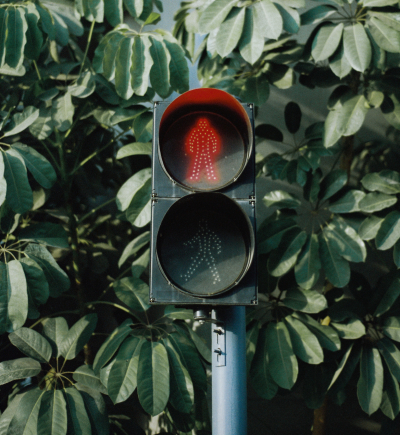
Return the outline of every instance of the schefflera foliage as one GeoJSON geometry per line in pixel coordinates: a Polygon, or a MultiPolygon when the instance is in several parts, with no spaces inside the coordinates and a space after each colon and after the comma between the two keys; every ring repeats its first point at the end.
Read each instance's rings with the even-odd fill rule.
{"type": "Polygon", "coordinates": [[[42,433],[63,434],[72,433],[89,434],[93,433],[104,434],[109,433],[109,423],[105,408],[105,402],[99,390],[101,386],[100,381],[95,379],[87,365],[80,366],[72,373],[69,367],[74,365],[74,360],[89,340],[96,326],[97,318],[96,314],[87,314],[69,328],[65,318],[57,317],[45,320],[42,333],[23,327],[9,335],[10,342],[23,353],[26,357],[0,362],[0,385],[26,378],[30,381],[25,388],[16,388],[9,400],[9,405],[0,418],[0,433],[42,433]]]}

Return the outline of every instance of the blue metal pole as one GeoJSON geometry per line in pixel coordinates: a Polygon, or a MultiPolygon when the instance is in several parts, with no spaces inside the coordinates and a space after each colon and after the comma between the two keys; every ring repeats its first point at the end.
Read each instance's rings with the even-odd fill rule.
{"type": "Polygon", "coordinates": [[[213,324],[212,332],[212,435],[247,435],[247,401],[246,378],[246,352],[245,307],[239,306],[221,307],[213,311],[213,317],[217,322],[213,324]]]}

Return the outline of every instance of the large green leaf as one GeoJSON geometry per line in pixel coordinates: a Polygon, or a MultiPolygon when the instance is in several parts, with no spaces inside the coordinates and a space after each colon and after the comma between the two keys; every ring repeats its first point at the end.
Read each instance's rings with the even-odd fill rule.
{"type": "MultiPolygon", "coordinates": [[[[96,71],[103,74],[108,80],[113,80],[115,76],[115,62],[116,56],[118,52],[120,42],[124,39],[124,35],[119,32],[112,32],[103,39],[97,50],[101,51],[103,42],[105,43],[102,61],[99,60],[99,66],[96,71]]],[[[99,55],[100,58],[100,52],[99,55]]],[[[129,74],[129,68],[128,71],[129,74]]]]}
{"type": "Polygon", "coordinates": [[[351,190],[346,192],[343,196],[333,203],[329,204],[329,210],[334,213],[349,213],[359,211],[359,203],[365,196],[365,192],[358,190],[351,190]]]}
{"type": "Polygon", "coordinates": [[[364,176],[361,181],[363,187],[371,191],[376,191],[381,192],[387,194],[393,194],[400,193],[400,175],[398,172],[390,170],[384,170],[377,173],[370,173],[364,176]]]}
{"type": "Polygon", "coordinates": [[[282,190],[278,190],[269,192],[264,196],[263,200],[264,204],[268,207],[274,206],[280,208],[288,208],[295,209],[301,205],[301,201],[294,195],[282,190]]]}
{"type": "Polygon", "coordinates": [[[10,149],[3,154],[2,152],[4,161],[4,175],[7,185],[6,199],[12,210],[16,213],[22,214],[30,210],[33,204],[33,197],[31,188],[28,181],[26,168],[22,158],[15,150],[10,149]]]}
{"type": "Polygon", "coordinates": [[[343,339],[349,339],[353,340],[364,336],[366,332],[364,324],[360,320],[356,319],[350,319],[343,323],[339,323],[331,322],[331,326],[335,328],[338,332],[339,336],[343,339]]]}
{"type": "Polygon", "coordinates": [[[334,54],[329,58],[329,66],[333,73],[341,79],[348,75],[352,69],[352,68],[345,54],[344,50],[343,43],[340,43],[338,48],[334,54]]]}
{"type": "Polygon", "coordinates": [[[20,262],[17,260],[12,260],[6,264],[1,262],[0,263],[0,331],[3,333],[7,331],[10,332],[18,329],[24,325],[28,312],[28,305],[27,284],[23,269],[20,262]]]}
{"type": "Polygon", "coordinates": [[[155,91],[160,97],[165,98],[169,95],[170,85],[169,86],[170,78],[170,74],[169,65],[171,60],[171,56],[163,40],[159,40],[156,38],[152,38],[151,41],[150,54],[153,60],[153,64],[150,71],[150,81],[152,86],[155,91]]]}
{"type": "Polygon", "coordinates": [[[386,290],[374,312],[374,316],[379,316],[383,314],[389,310],[400,294],[400,278],[397,274],[392,281],[386,290]]]}
{"type": "Polygon", "coordinates": [[[62,390],[55,390],[46,391],[42,397],[38,420],[38,430],[37,435],[67,435],[67,417],[66,404],[62,390]]]}
{"type": "Polygon", "coordinates": [[[369,25],[369,29],[374,39],[380,48],[388,52],[393,53],[400,53],[400,32],[389,26],[382,21],[376,17],[371,17],[368,23],[369,25]]]}
{"type": "Polygon", "coordinates": [[[320,273],[321,264],[319,256],[319,247],[318,236],[315,234],[311,234],[308,238],[299,256],[295,266],[295,273],[296,281],[299,285],[305,289],[311,289],[317,281],[319,277],[320,273]]]}
{"type": "Polygon", "coordinates": [[[238,43],[241,36],[244,24],[245,16],[245,8],[233,7],[224,21],[220,26],[217,34],[216,45],[217,53],[222,57],[224,57],[231,53],[238,43]]]}
{"type": "Polygon", "coordinates": [[[33,106],[27,106],[22,113],[17,113],[13,116],[10,124],[6,131],[3,133],[5,137],[17,134],[29,127],[39,116],[39,110],[33,106]]]}
{"type": "Polygon", "coordinates": [[[329,388],[333,393],[342,390],[346,386],[350,379],[359,361],[361,353],[361,347],[352,343],[350,345],[344,354],[341,360],[331,381],[329,388]]]}
{"type": "Polygon", "coordinates": [[[282,303],[286,306],[294,310],[301,311],[307,313],[317,313],[327,308],[327,302],[324,296],[317,291],[311,290],[304,290],[300,288],[286,290],[286,296],[282,299],[282,303]]]}
{"type": "Polygon", "coordinates": [[[269,345],[267,335],[267,328],[262,328],[259,332],[259,336],[254,357],[250,371],[250,378],[253,387],[260,397],[269,400],[275,396],[279,388],[278,384],[274,380],[269,369],[269,364],[268,349],[269,345]]]}
{"type": "Polygon", "coordinates": [[[123,0],[109,0],[105,2],[104,3],[104,11],[106,19],[108,20],[110,24],[114,27],[123,22],[123,0]]]}
{"type": "Polygon", "coordinates": [[[20,264],[22,265],[27,283],[28,305],[28,318],[32,319],[34,318],[38,318],[40,314],[38,310],[38,306],[45,303],[48,299],[49,295],[49,287],[43,271],[35,261],[27,257],[20,259],[20,264]]]}
{"type": "Polygon", "coordinates": [[[378,231],[383,221],[383,219],[373,215],[371,215],[364,220],[360,226],[358,230],[358,233],[362,240],[370,240],[375,238],[378,231]]]}
{"type": "Polygon", "coordinates": [[[0,386],[15,380],[22,379],[35,376],[41,371],[41,366],[39,362],[31,358],[20,358],[8,361],[4,361],[0,363],[0,386]]]}
{"type": "Polygon", "coordinates": [[[123,211],[127,209],[133,200],[135,196],[149,179],[151,178],[151,168],[146,168],[137,172],[124,183],[121,187],[117,194],[117,198],[116,200],[119,210],[123,211]]]}
{"type": "Polygon", "coordinates": [[[289,315],[284,319],[287,325],[293,347],[293,350],[297,357],[309,364],[319,364],[324,360],[323,351],[319,342],[315,335],[299,320],[289,315]]]}
{"type": "Polygon", "coordinates": [[[376,235],[375,241],[376,247],[380,250],[386,250],[392,247],[399,240],[400,236],[400,211],[395,210],[386,215],[376,235]]]}
{"type": "Polygon", "coordinates": [[[277,8],[270,0],[262,0],[254,4],[254,14],[256,25],[260,33],[264,36],[271,39],[277,39],[282,32],[283,28],[283,21],[282,17],[277,8]]]}
{"type": "Polygon", "coordinates": [[[393,375],[395,376],[398,381],[400,381],[400,352],[393,342],[386,337],[383,337],[378,341],[376,345],[393,375]]]}
{"type": "Polygon", "coordinates": [[[260,57],[262,53],[264,45],[264,39],[256,26],[254,15],[253,8],[245,8],[245,18],[242,35],[239,41],[239,47],[240,53],[244,59],[248,62],[253,65],[260,57]]]}
{"type": "Polygon", "coordinates": [[[111,369],[108,380],[107,387],[108,393],[114,404],[124,401],[133,393],[137,386],[137,374],[141,347],[145,340],[137,337],[128,337],[123,343],[120,348],[111,369]]]}
{"type": "MultiPolygon", "coordinates": [[[[140,41],[141,37],[132,38],[126,37],[120,41],[118,45],[118,50],[115,56],[115,88],[118,95],[125,99],[129,99],[137,89],[132,86],[133,85],[132,81],[136,79],[136,73],[139,77],[140,71],[139,73],[138,63],[133,66],[133,49],[134,41],[140,41]]],[[[146,77],[140,95],[144,95],[147,91],[148,77],[146,77]]],[[[144,59],[137,59],[137,62],[139,62],[144,59]]],[[[135,58],[139,54],[135,53],[135,58]]],[[[144,65],[139,64],[141,68],[144,65]]]]}
{"type": "Polygon", "coordinates": [[[30,328],[22,327],[9,335],[9,339],[14,346],[15,346],[23,353],[27,356],[44,363],[49,361],[52,353],[52,349],[50,343],[40,334],[36,331],[30,328]]]}
{"type": "Polygon", "coordinates": [[[150,71],[153,64],[153,60],[150,54],[150,50],[151,42],[149,36],[135,36],[132,49],[131,83],[134,93],[143,96],[147,91],[150,71]]]}
{"type": "Polygon", "coordinates": [[[95,90],[96,86],[96,82],[94,76],[90,71],[86,71],[80,75],[74,84],[68,87],[68,91],[72,96],[80,98],[85,98],[91,95],[95,90]]]}
{"type": "Polygon", "coordinates": [[[363,410],[370,415],[378,409],[381,403],[382,398],[383,380],[383,368],[381,359],[378,349],[367,346],[363,346],[361,354],[360,367],[360,377],[357,386],[357,394],[360,405],[363,410]]]}
{"type": "Polygon", "coordinates": [[[337,287],[342,288],[350,281],[350,270],[348,262],[342,256],[334,244],[332,244],[328,233],[327,235],[324,229],[319,235],[320,258],[323,269],[324,268],[326,276],[333,285],[337,287]]]}
{"type": "Polygon", "coordinates": [[[173,90],[180,93],[186,92],[189,88],[189,70],[185,54],[181,46],[173,38],[168,35],[163,34],[165,39],[163,39],[169,52],[171,56],[171,60],[169,65],[170,71],[170,84],[173,90]]]}
{"type": "MultiPolygon", "coordinates": [[[[212,361],[211,350],[202,338],[194,331],[190,325],[184,322],[174,322],[174,326],[178,333],[183,334],[193,342],[197,350],[203,358],[206,362],[207,361],[210,365],[212,361]]],[[[189,312],[190,310],[181,310],[182,316],[181,318],[185,318],[184,315],[186,313],[182,313],[182,311],[186,311],[189,312]]],[[[193,317],[193,311],[189,318],[192,319],[193,317]]],[[[164,314],[165,316],[168,310],[164,310],[164,314]]],[[[180,318],[172,316],[170,317],[180,318]]]]}
{"type": "Polygon", "coordinates": [[[228,15],[233,6],[239,1],[237,0],[215,0],[209,4],[203,12],[200,18],[199,23],[199,33],[208,33],[220,26],[228,15]]]}
{"type": "Polygon", "coordinates": [[[194,393],[193,384],[188,371],[182,362],[176,350],[167,337],[163,341],[168,354],[170,369],[170,395],[169,400],[172,406],[177,410],[184,413],[189,413],[194,403],[194,393]]]}
{"type": "Polygon", "coordinates": [[[63,341],[60,346],[60,352],[63,357],[67,360],[75,358],[79,352],[83,349],[84,345],[88,342],[96,326],[97,322],[97,314],[87,314],[79,320],[70,328],[65,336],[63,341]]]}
{"type": "Polygon", "coordinates": [[[144,410],[151,415],[157,415],[163,411],[167,404],[170,393],[170,369],[167,351],[164,345],[159,342],[155,342],[145,341],[141,347],[139,359],[138,371],[137,375],[138,383],[137,387],[139,400],[144,410]]]}
{"type": "Polygon", "coordinates": [[[102,394],[86,386],[83,386],[79,384],[75,384],[75,386],[80,392],[84,401],[86,411],[90,421],[93,435],[109,435],[110,432],[108,415],[105,403],[102,394]]]}
{"type": "Polygon", "coordinates": [[[383,327],[383,331],[385,335],[386,335],[393,340],[400,342],[400,318],[398,317],[389,317],[384,320],[383,327]]]}
{"type": "Polygon", "coordinates": [[[269,364],[269,370],[275,382],[283,388],[291,389],[297,379],[298,371],[298,364],[293,349],[288,329],[283,322],[276,323],[272,322],[267,326],[267,337],[268,345],[267,349],[269,364]]]}
{"type": "Polygon", "coordinates": [[[55,317],[43,320],[43,330],[42,334],[47,340],[51,344],[53,356],[58,357],[61,355],[60,349],[66,335],[68,331],[68,325],[66,321],[63,317],[55,317]]]}
{"type": "Polygon", "coordinates": [[[400,393],[399,384],[388,368],[384,365],[384,384],[383,391],[382,400],[380,408],[384,414],[392,420],[396,417],[400,410],[400,393]]]}
{"type": "Polygon", "coordinates": [[[278,248],[274,251],[274,255],[271,255],[268,261],[268,269],[272,276],[281,276],[291,269],[294,265],[301,250],[307,239],[307,235],[305,231],[301,231],[298,227],[290,230],[284,233],[278,248]]]}
{"type": "Polygon", "coordinates": [[[68,433],[76,435],[92,435],[92,431],[90,422],[81,393],[73,386],[63,390],[66,405],[68,428],[68,433]]]}
{"type": "Polygon", "coordinates": [[[29,244],[26,248],[24,252],[27,256],[35,261],[42,269],[46,277],[49,287],[50,296],[55,297],[59,296],[63,292],[68,290],[70,286],[70,282],[66,273],[60,268],[51,254],[45,247],[35,244],[29,244]]]}
{"type": "Polygon", "coordinates": [[[278,219],[272,222],[268,221],[263,222],[258,233],[258,254],[265,254],[278,247],[284,234],[288,231],[292,229],[298,227],[296,223],[293,219],[289,218],[290,219],[278,219]]]}
{"type": "Polygon", "coordinates": [[[312,44],[312,55],[315,61],[319,61],[324,60],[333,55],[339,45],[342,37],[343,27],[344,27],[343,23],[336,24],[338,25],[330,24],[321,27],[315,37],[312,44]]]}
{"type": "Polygon", "coordinates": [[[326,176],[321,183],[320,193],[319,194],[320,202],[324,201],[328,199],[336,193],[343,187],[344,187],[347,182],[347,173],[343,170],[338,169],[330,172],[326,176]]]}
{"type": "Polygon", "coordinates": [[[143,247],[149,243],[150,239],[150,235],[149,231],[147,231],[141,234],[126,245],[117,265],[121,267],[130,256],[135,254],[136,253],[143,247]]]}
{"type": "Polygon", "coordinates": [[[16,70],[21,66],[24,58],[24,49],[26,42],[26,37],[27,23],[25,17],[25,12],[23,8],[11,6],[7,8],[7,34],[5,44],[5,49],[6,53],[5,58],[5,63],[16,70]]]}
{"type": "Polygon", "coordinates": [[[95,373],[99,374],[100,370],[113,356],[120,345],[124,340],[130,333],[132,331],[131,327],[132,323],[131,319],[126,319],[120,326],[116,328],[104,342],[97,353],[93,363],[93,368],[95,373]]]}
{"type": "Polygon", "coordinates": [[[44,102],[43,104],[39,109],[39,115],[37,119],[29,126],[29,130],[32,135],[37,138],[41,140],[45,139],[50,136],[53,130],[53,123],[51,115],[51,107],[46,107],[44,102]]]}
{"type": "Polygon", "coordinates": [[[125,277],[113,283],[114,290],[117,297],[132,309],[136,311],[142,312],[147,310],[150,306],[148,302],[149,298],[149,286],[145,282],[138,278],[130,277],[125,277]]]}
{"type": "Polygon", "coordinates": [[[371,44],[362,24],[360,23],[355,23],[345,27],[343,37],[345,54],[351,66],[357,71],[364,72],[370,65],[372,54],[371,44]]]}
{"type": "Polygon", "coordinates": [[[74,113],[74,106],[72,102],[71,94],[67,91],[65,94],[53,100],[52,105],[52,120],[55,127],[59,130],[63,132],[68,130],[72,126],[74,113]]]}
{"type": "Polygon", "coordinates": [[[54,247],[69,249],[68,234],[61,225],[48,222],[40,222],[22,229],[19,233],[19,240],[25,240],[32,241],[54,247]]]}
{"type": "Polygon", "coordinates": [[[377,192],[373,192],[365,195],[365,197],[359,202],[359,206],[360,210],[365,212],[370,213],[376,212],[392,206],[397,202],[397,198],[395,196],[377,192]]]}
{"type": "Polygon", "coordinates": [[[73,379],[81,385],[84,385],[92,389],[100,392],[105,394],[107,393],[107,389],[102,383],[99,377],[97,376],[89,365],[82,365],[75,370],[73,374],[73,379]]]}
{"type": "Polygon", "coordinates": [[[117,155],[117,159],[121,159],[128,156],[135,155],[151,155],[152,151],[152,146],[151,142],[143,143],[139,142],[135,142],[124,146],[118,150],[117,155]]]}

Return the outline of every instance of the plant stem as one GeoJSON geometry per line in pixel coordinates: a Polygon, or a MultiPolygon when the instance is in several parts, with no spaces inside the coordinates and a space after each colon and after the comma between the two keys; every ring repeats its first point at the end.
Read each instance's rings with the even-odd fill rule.
{"type": "Polygon", "coordinates": [[[328,406],[328,398],[329,397],[325,396],[324,401],[321,407],[317,409],[314,410],[314,415],[313,428],[312,435],[325,435],[326,431],[326,422],[328,406]]]}
{"type": "Polygon", "coordinates": [[[81,65],[79,73],[79,77],[80,76],[83,70],[85,62],[87,57],[88,51],[93,33],[93,31],[95,24],[95,20],[93,20],[90,28],[88,37],[85,51],[83,59],[81,65]]]}
{"type": "Polygon", "coordinates": [[[146,326],[146,324],[131,310],[118,304],[112,302],[104,301],[94,301],[86,304],[87,307],[89,307],[93,305],[101,304],[110,305],[123,311],[130,314],[132,316],[141,324],[146,326]]]}
{"type": "Polygon", "coordinates": [[[113,202],[115,202],[115,198],[111,198],[90,211],[78,220],[77,223],[79,225],[85,220],[89,217],[94,213],[103,207],[113,202]]]}

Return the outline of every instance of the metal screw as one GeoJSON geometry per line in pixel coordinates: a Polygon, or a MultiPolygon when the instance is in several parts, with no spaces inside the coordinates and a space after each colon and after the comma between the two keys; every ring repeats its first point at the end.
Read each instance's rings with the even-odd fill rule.
{"type": "Polygon", "coordinates": [[[256,301],[255,299],[250,302],[255,305],[256,303],[257,305],[257,299],[256,301]]]}
{"type": "Polygon", "coordinates": [[[222,335],[223,333],[224,332],[220,329],[214,329],[214,331],[212,331],[219,335],[222,335]]]}
{"type": "Polygon", "coordinates": [[[150,302],[155,302],[156,301],[155,298],[150,298],[150,302]]]}
{"type": "Polygon", "coordinates": [[[220,356],[221,354],[222,356],[222,352],[220,348],[219,349],[215,349],[214,352],[215,353],[220,356]]]}

